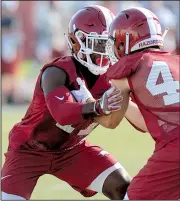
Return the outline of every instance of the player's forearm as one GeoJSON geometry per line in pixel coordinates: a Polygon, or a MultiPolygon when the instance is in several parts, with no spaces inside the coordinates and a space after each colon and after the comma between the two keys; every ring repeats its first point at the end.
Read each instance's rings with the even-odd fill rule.
{"type": "MultiPolygon", "coordinates": [[[[117,127],[119,123],[118,119],[119,115],[117,110],[116,112],[112,112],[111,114],[98,116],[94,117],[94,121],[101,125],[102,126],[106,128],[108,128],[113,129],[117,127]]],[[[89,99],[87,102],[88,103],[93,102],[96,100],[94,99],[89,99]]]]}
{"type": "MultiPolygon", "coordinates": [[[[109,115],[105,115],[99,116],[94,117],[94,121],[98,123],[104,127],[109,128],[110,128],[109,121],[109,120],[111,117],[110,113],[109,115]]],[[[96,101],[94,98],[89,98],[87,101],[87,103],[90,103],[96,101]]]]}
{"type": "Polygon", "coordinates": [[[119,103],[120,105],[120,110],[112,112],[110,115],[106,116],[104,116],[96,118],[96,121],[102,125],[103,126],[109,128],[116,128],[122,120],[123,119],[125,114],[128,107],[129,101],[130,90],[128,84],[127,79],[124,79],[120,80],[111,80],[113,85],[114,85],[119,89],[121,90],[121,94],[123,98],[123,100],[119,103]]]}
{"type": "MultiPolygon", "coordinates": [[[[121,115],[122,111],[113,111],[109,114],[107,115],[103,114],[105,115],[101,115],[94,117],[94,120],[101,125],[106,128],[110,128],[112,129],[116,128],[119,124],[123,117],[121,115]]],[[[90,103],[96,101],[94,98],[89,98],[87,101],[87,103],[90,103]]],[[[119,104],[120,106],[120,103],[119,104]]]]}
{"type": "Polygon", "coordinates": [[[104,115],[99,117],[95,117],[95,121],[101,125],[106,128],[115,129],[119,124],[121,120],[121,117],[119,120],[120,114],[119,115],[120,111],[115,111],[108,115],[104,115]]]}
{"type": "MultiPolygon", "coordinates": [[[[111,80],[113,84],[114,85],[121,90],[121,94],[123,98],[123,100],[119,103],[120,105],[120,110],[113,112],[109,115],[106,117],[104,117],[104,122],[106,122],[106,126],[107,124],[109,128],[116,128],[122,120],[124,118],[126,111],[128,107],[129,102],[129,98],[130,92],[129,88],[127,84],[127,80],[125,79],[121,79],[123,80],[111,80]]],[[[101,118],[103,118],[102,116],[101,118]]]]}
{"type": "Polygon", "coordinates": [[[121,109],[117,111],[115,111],[109,114],[110,115],[105,115],[98,117],[95,118],[96,122],[97,122],[104,127],[113,129],[117,127],[120,123],[124,117],[126,111],[128,107],[129,99],[129,91],[125,90],[122,90],[122,93],[123,101],[119,103],[121,107],[121,109]]]}
{"type": "Polygon", "coordinates": [[[75,124],[84,119],[83,118],[81,111],[82,111],[82,104],[80,103],[74,103],[71,95],[67,88],[63,87],[60,87],[56,89],[47,94],[46,99],[46,103],[49,110],[49,111],[54,119],[61,125],[66,125],[75,124]]]}
{"type": "Polygon", "coordinates": [[[144,119],[137,105],[131,101],[129,101],[129,106],[126,112],[125,116],[130,123],[138,130],[141,131],[148,132],[148,130],[145,123],[144,119]]]}
{"type": "Polygon", "coordinates": [[[96,112],[95,110],[94,112],[94,102],[90,103],[85,103],[85,104],[73,101],[73,98],[71,94],[67,88],[65,87],[60,87],[56,89],[47,94],[46,99],[46,103],[49,110],[53,118],[61,125],[66,125],[77,124],[83,120],[92,118],[97,115],[96,112]],[[61,96],[58,95],[61,94],[61,96]]]}

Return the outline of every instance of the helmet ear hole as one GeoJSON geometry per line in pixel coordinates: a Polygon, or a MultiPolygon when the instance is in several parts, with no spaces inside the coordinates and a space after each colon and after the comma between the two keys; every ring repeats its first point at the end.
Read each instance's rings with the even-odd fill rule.
{"type": "Polygon", "coordinates": [[[72,37],[71,39],[70,37],[72,44],[75,44],[75,42],[72,37]]]}
{"type": "Polygon", "coordinates": [[[79,50],[78,45],[77,44],[73,44],[72,47],[75,54],[77,54],[79,50]]]}

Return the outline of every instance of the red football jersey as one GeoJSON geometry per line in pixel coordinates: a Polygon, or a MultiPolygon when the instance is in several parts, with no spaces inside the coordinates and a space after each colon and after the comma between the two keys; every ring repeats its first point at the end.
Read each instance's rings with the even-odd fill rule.
{"type": "Polygon", "coordinates": [[[129,85],[135,100],[145,120],[146,124],[153,139],[157,140],[161,140],[164,142],[180,137],[180,96],[179,73],[179,56],[170,54],[166,52],[154,51],[145,51],[143,52],[138,52],[124,57],[120,60],[108,70],[107,75],[108,79],[118,79],[126,77],[128,78],[129,85]]]}
{"type": "MultiPolygon", "coordinates": [[[[52,117],[47,107],[43,91],[40,86],[41,78],[43,71],[48,67],[55,66],[64,70],[68,75],[69,79],[66,87],[71,91],[79,88],[76,78],[79,77],[86,82],[85,78],[83,77],[81,73],[78,73],[78,65],[82,65],[75,61],[71,56],[68,57],[60,57],[51,62],[47,64],[42,68],[36,83],[33,98],[27,111],[22,121],[16,124],[11,131],[9,137],[9,150],[26,149],[46,151],[51,150],[61,150],[70,149],[74,146],[81,142],[81,140],[85,138],[98,124],[93,122],[92,120],[83,120],[80,124],[76,125],[69,125],[63,126],[58,124],[52,117]]],[[[101,75],[90,90],[94,98],[99,99],[103,94],[110,86],[109,81],[108,83],[105,75],[101,75]]],[[[63,115],[62,113],[58,115],[63,115]]]]}

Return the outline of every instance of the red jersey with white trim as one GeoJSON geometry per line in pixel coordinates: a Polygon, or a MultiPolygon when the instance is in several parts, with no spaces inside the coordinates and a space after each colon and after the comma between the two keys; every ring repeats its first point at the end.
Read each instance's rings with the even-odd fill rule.
{"type": "Polygon", "coordinates": [[[179,65],[180,63],[178,55],[172,55],[166,52],[156,51],[147,51],[142,52],[138,52],[124,57],[111,67],[106,74],[109,79],[120,79],[126,77],[128,78],[129,85],[133,95],[134,99],[140,110],[145,120],[147,126],[152,137],[157,141],[161,140],[164,142],[180,137],[180,95],[179,72],[179,65]]]}
{"type": "MultiPolygon", "coordinates": [[[[74,60],[74,58],[70,56],[66,57],[60,57],[51,62],[47,64],[42,68],[36,83],[33,98],[27,111],[22,121],[16,124],[11,131],[9,137],[9,150],[26,149],[37,150],[42,151],[63,150],[72,148],[78,144],[99,125],[91,120],[85,120],[77,125],[68,125],[64,126],[60,125],[54,120],[49,111],[47,107],[43,91],[40,85],[41,81],[42,74],[46,68],[53,66],[63,69],[67,73],[68,77],[68,83],[66,83],[66,86],[70,91],[79,89],[79,85],[76,81],[77,77],[79,77],[87,83],[87,82],[81,73],[79,67],[80,63],[74,60]]],[[[103,94],[110,86],[109,81],[108,83],[105,75],[101,75],[97,80],[94,85],[90,90],[94,98],[99,99],[103,94]]],[[[63,115],[62,113],[58,115],[63,115]]]]}

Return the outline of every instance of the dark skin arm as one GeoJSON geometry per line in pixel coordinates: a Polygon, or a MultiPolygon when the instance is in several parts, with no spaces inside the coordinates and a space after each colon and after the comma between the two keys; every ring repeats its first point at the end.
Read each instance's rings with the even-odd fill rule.
{"type": "MultiPolygon", "coordinates": [[[[48,68],[43,72],[41,82],[41,86],[43,90],[45,96],[50,92],[59,87],[64,86],[65,86],[66,83],[68,78],[66,73],[61,69],[56,67],[52,67],[48,68]]],[[[93,107],[91,103],[87,103],[83,105],[82,112],[83,113],[85,114],[89,112],[89,108],[93,107]]]]}
{"type": "Polygon", "coordinates": [[[56,67],[51,67],[49,68],[48,68],[43,72],[41,82],[41,86],[43,90],[45,96],[50,92],[57,88],[65,85],[67,78],[67,77],[66,73],[62,70],[56,67]]]}
{"type": "MultiPolygon", "coordinates": [[[[66,73],[61,69],[56,67],[49,67],[43,72],[41,82],[41,86],[43,90],[45,96],[50,92],[59,87],[64,86],[65,86],[66,83],[68,78],[66,73]]],[[[83,105],[82,112],[83,114],[87,114],[92,106],[92,104],[91,103],[87,103],[83,105]]]]}
{"type": "MultiPolygon", "coordinates": [[[[48,68],[43,72],[41,82],[41,86],[43,90],[45,96],[50,92],[57,88],[65,85],[67,81],[68,78],[66,73],[61,69],[56,67],[51,67],[49,68],[48,68]]],[[[119,125],[120,117],[119,119],[120,115],[119,116],[120,111],[118,111],[114,112],[110,113],[112,114],[95,117],[95,121],[101,125],[107,128],[111,128],[112,129],[119,125]]],[[[83,105],[83,109],[84,111],[88,110],[89,106],[89,103],[96,101],[95,99],[90,99],[83,105]]]]}

